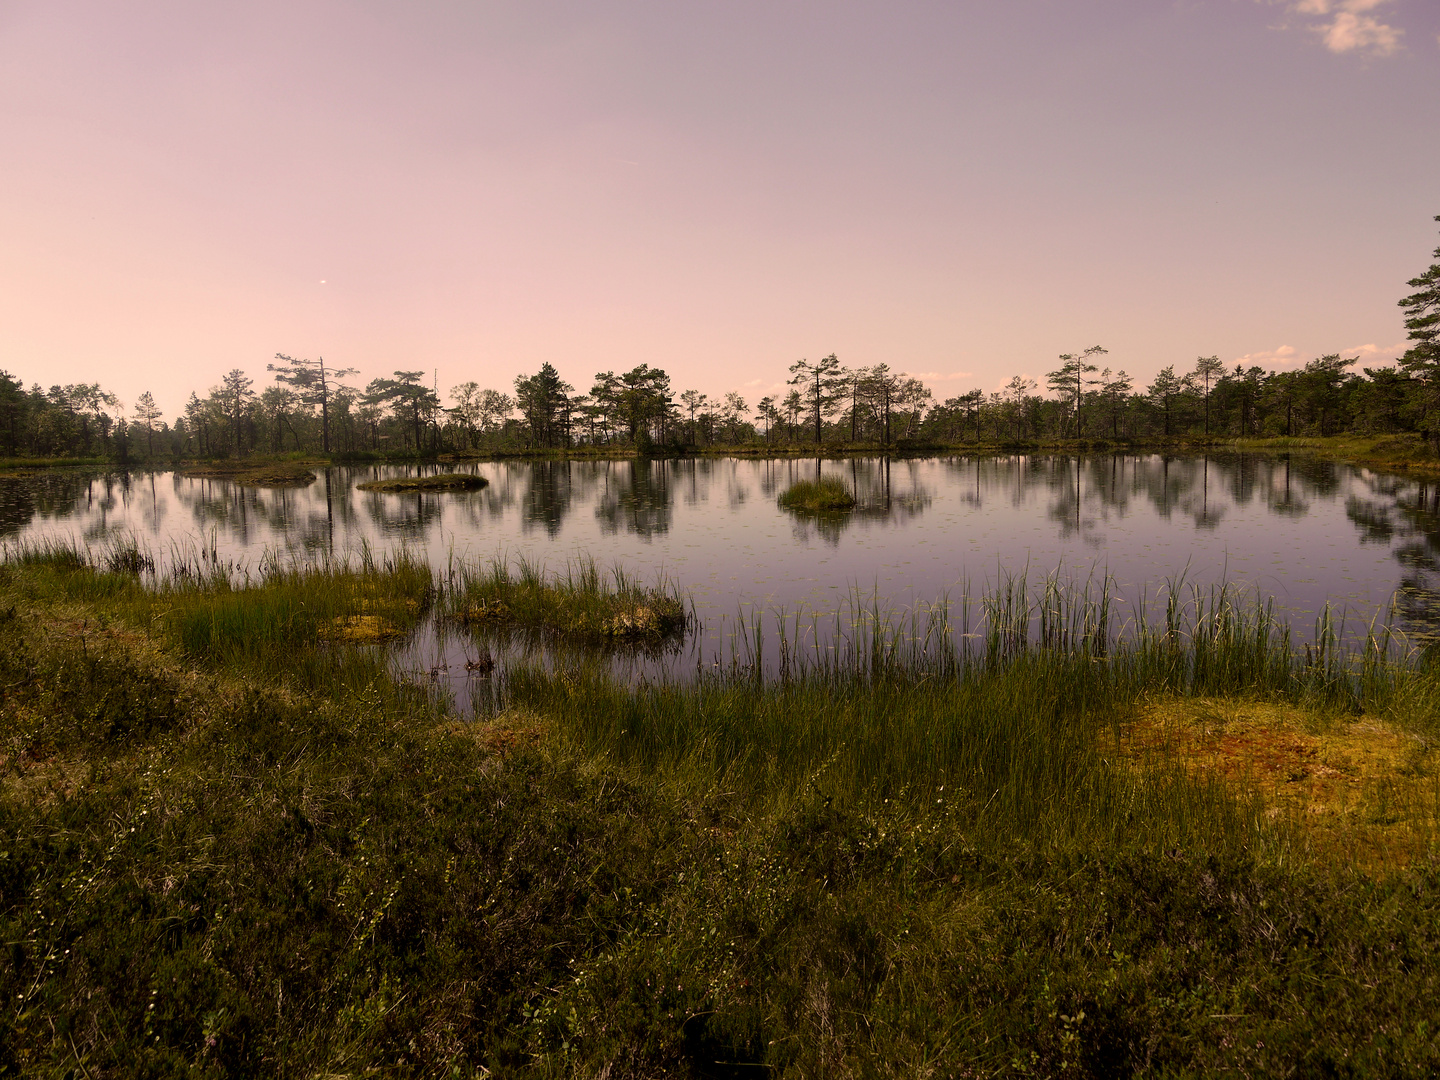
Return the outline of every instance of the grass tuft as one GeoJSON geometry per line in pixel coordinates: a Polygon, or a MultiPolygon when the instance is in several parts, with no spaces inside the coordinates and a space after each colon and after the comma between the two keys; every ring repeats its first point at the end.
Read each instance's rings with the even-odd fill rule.
{"type": "Polygon", "coordinates": [[[854,495],[843,481],[834,477],[824,477],[816,481],[802,480],[795,482],[778,497],[779,505],[788,509],[814,511],[840,511],[853,509],[856,504],[854,495]]]}

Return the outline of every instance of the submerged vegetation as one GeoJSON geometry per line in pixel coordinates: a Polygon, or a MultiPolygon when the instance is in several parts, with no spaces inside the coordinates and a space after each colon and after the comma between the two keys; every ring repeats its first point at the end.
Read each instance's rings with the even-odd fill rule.
{"type": "Polygon", "coordinates": [[[478,475],[447,473],[413,477],[404,477],[362,482],[356,485],[359,490],[379,492],[398,493],[421,491],[478,490],[488,485],[488,480],[478,475]]]}
{"type": "Polygon", "coordinates": [[[1123,1075],[1139,1072],[1426,1076],[1440,1068],[1440,1034],[1430,1021],[1440,968],[1440,873],[1436,860],[1440,669],[1374,631],[1351,650],[1324,619],[1305,648],[1258,602],[1173,585],[1150,619],[1121,619],[1107,592],[1014,581],[986,598],[898,614],[855,604],[825,644],[798,618],[750,623],[728,661],[685,685],[621,685],[596,667],[512,667],[500,710],[470,723],[341,630],[373,619],[406,630],[432,609],[455,616],[500,602],[511,617],[556,628],[604,626],[611,597],[683,599],[582,563],[559,575],[499,563],[437,575],[407,557],[287,568],[272,561],[248,584],[213,559],[177,560],[163,576],[137,557],[58,546],[10,549],[0,570],[0,930],[8,947],[0,966],[0,1070],[23,1074],[524,1076],[1123,1075]],[[764,635],[778,635],[780,669],[765,669],[764,635]]]}
{"type": "Polygon", "coordinates": [[[856,505],[856,499],[848,486],[840,478],[827,476],[816,480],[801,480],[792,484],[778,498],[779,505],[788,509],[820,512],[850,510],[856,505]]]}

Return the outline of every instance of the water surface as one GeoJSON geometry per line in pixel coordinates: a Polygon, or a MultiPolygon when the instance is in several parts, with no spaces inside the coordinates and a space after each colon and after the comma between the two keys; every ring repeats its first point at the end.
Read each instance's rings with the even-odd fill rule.
{"type": "MultiPolygon", "coordinates": [[[[477,492],[390,494],[357,491],[361,480],[413,474],[416,467],[328,468],[302,489],[263,489],[169,472],[91,475],[57,472],[0,480],[0,533],[10,540],[76,536],[93,545],[133,536],[161,557],[202,546],[253,570],[267,551],[296,557],[407,547],[443,570],[453,559],[526,558],[558,568],[579,556],[622,565],[644,577],[664,574],[688,592],[706,629],[679,657],[637,659],[644,670],[706,663],[740,617],[757,610],[834,612],[856,588],[893,606],[983,590],[1009,574],[1110,575],[1123,595],[1136,596],[1178,576],[1200,585],[1227,579],[1272,597],[1302,635],[1328,602],[1365,621],[1396,603],[1395,623],[1410,634],[1434,634],[1440,627],[1440,493],[1435,484],[1331,462],[1289,457],[1120,455],[1074,456],[1017,455],[832,461],[723,459],[482,463],[442,468],[477,472],[491,483],[477,492]],[[782,510],[775,500],[789,483],[821,474],[841,476],[860,500],[852,513],[817,517],[782,510]]],[[[447,670],[471,645],[412,643],[414,663],[447,670]]]]}

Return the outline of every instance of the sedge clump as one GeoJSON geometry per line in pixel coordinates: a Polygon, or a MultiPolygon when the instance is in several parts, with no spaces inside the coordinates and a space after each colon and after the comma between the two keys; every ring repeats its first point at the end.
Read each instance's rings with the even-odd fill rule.
{"type": "Polygon", "coordinates": [[[832,477],[825,477],[815,481],[803,480],[793,484],[779,497],[779,504],[786,509],[817,511],[840,511],[853,509],[857,500],[843,481],[832,477]]]}

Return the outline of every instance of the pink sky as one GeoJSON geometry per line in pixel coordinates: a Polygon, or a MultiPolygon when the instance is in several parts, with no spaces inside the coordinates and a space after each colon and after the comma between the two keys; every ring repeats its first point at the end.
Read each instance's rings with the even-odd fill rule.
{"type": "Polygon", "coordinates": [[[836,352],[848,366],[880,362],[927,377],[940,398],[1054,368],[1056,354],[1104,344],[1110,363],[1142,378],[1202,354],[1293,366],[1323,352],[1368,348],[1367,364],[1393,356],[1404,335],[1396,300],[1429,262],[1440,205],[1440,7],[1431,0],[1024,0],[884,5],[869,3],[253,3],[0,1],[0,366],[29,383],[99,382],[128,403],[149,388],[169,414],[237,366],[261,383],[277,350],[361,368],[360,382],[399,369],[438,371],[442,392],[466,379],[502,389],[548,360],[584,391],[596,371],[648,363],[669,370],[677,390],[775,392],[793,360],[836,352]]]}

